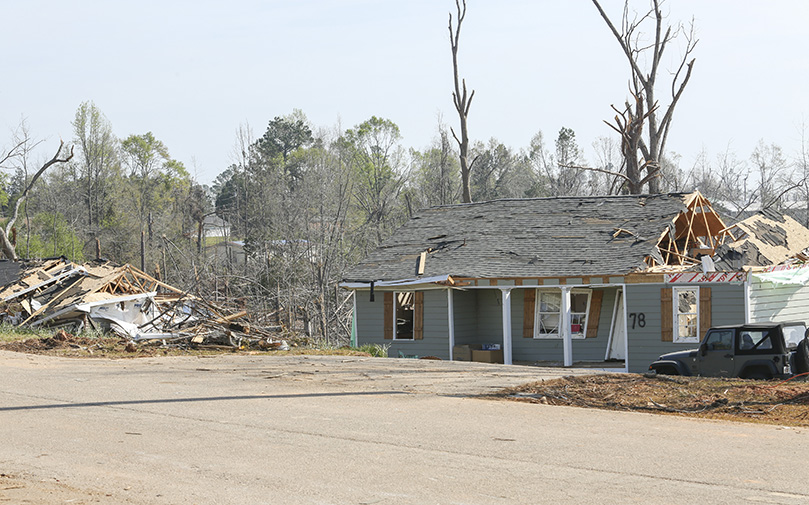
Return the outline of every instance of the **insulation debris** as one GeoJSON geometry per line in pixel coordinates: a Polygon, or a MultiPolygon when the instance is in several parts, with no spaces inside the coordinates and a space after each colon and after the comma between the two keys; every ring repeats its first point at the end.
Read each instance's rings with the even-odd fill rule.
{"type": "Polygon", "coordinates": [[[75,332],[93,330],[113,333],[132,342],[155,340],[234,346],[239,348],[245,340],[262,341],[271,349],[276,342],[271,338],[280,327],[252,327],[245,311],[230,311],[154,278],[130,265],[116,265],[100,259],[80,266],[63,258],[14,263],[17,274],[15,279],[4,278],[9,282],[0,289],[0,321],[16,326],[62,328],[75,332]]]}

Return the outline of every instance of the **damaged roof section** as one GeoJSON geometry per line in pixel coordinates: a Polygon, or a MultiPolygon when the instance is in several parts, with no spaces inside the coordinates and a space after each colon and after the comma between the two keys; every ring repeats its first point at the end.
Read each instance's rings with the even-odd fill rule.
{"type": "Polygon", "coordinates": [[[657,248],[662,231],[672,226],[675,217],[687,210],[685,193],[635,196],[569,197],[506,200],[435,207],[421,211],[364,260],[345,275],[345,281],[386,281],[413,277],[421,268],[425,277],[445,275],[464,278],[478,278],[601,275],[607,273],[624,273],[646,268],[649,255],[665,261],[657,248]],[[428,253],[421,265],[421,252],[428,253]]]}
{"type": "Polygon", "coordinates": [[[757,213],[731,226],[726,230],[731,238],[718,248],[713,259],[718,270],[739,270],[746,266],[765,266],[776,265],[791,261],[806,261],[809,257],[809,230],[791,217],[767,209],[757,213]]]}
{"type": "Polygon", "coordinates": [[[608,276],[642,272],[670,272],[711,268],[705,257],[714,259],[714,268],[721,271],[740,271],[744,266],[775,265],[790,259],[804,260],[808,257],[804,251],[809,245],[809,231],[791,218],[772,212],[764,212],[728,227],[703,194],[695,193],[518,199],[434,207],[421,211],[344,276],[344,285],[401,280],[447,277],[453,279],[608,276]]]}
{"type": "Polygon", "coordinates": [[[231,344],[243,338],[261,339],[267,337],[266,330],[250,327],[244,311],[228,311],[152,277],[130,265],[118,265],[99,260],[79,265],[62,258],[40,261],[0,262],[0,275],[5,275],[8,282],[0,291],[0,320],[9,324],[24,326],[70,327],[74,331],[89,329],[103,331],[110,330],[130,340],[186,340],[196,343],[220,343],[231,344]]]}

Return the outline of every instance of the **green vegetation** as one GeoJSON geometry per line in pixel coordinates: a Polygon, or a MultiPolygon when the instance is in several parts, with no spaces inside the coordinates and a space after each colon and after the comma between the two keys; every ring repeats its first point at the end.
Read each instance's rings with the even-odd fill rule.
{"type": "MultiPolygon", "coordinates": [[[[19,327],[7,324],[0,324],[0,342],[14,342],[32,338],[40,338],[41,335],[34,329],[19,327]]],[[[49,336],[50,331],[46,332],[49,336]]]]}
{"type": "Polygon", "coordinates": [[[355,349],[361,352],[369,353],[372,357],[388,357],[389,345],[371,344],[365,344],[355,349]]]}

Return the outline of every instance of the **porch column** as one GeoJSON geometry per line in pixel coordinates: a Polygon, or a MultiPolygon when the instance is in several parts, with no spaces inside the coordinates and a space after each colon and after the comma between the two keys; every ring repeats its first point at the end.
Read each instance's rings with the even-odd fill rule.
{"type": "Polygon", "coordinates": [[[503,333],[503,346],[504,364],[512,365],[512,334],[511,311],[511,288],[501,288],[502,296],[502,311],[503,333]]]}
{"type": "Polygon", "coordinates": [[[448,335],[449,355],[449,359],[454,360],[453,351],[455,343],[454,324],[454,307],[453,292],[452,288],[447,288],[448,318],[448,335]]]}
{"type": "Polygon", "coordinates": [[[626,284],[622,284],[623,308],[623,312],[622,316],[624,321],[623,326],[624,350],[625,372],[629,373],[629,354],[628,331],[628,311],[627,292],[627,288],[626,284]]]}
{"type": "Polygon", "coordinates": [[[357,291],[353,289],[352,294],[353,301],[352,322],[350,340],[350,345],[353,347],[358,347],[357,334],[357,291]]]}
{"type": "Polygon", "coordinates": [[[562,318],[560,331],[563,339],[563,362],[564,366],[569,367],[573,365],[573,360],[571,326],[571,322],[570,307],[571,303],[570,292],[570,288],[565,286],[560,289],[562,289],[561,298],[561,308],[562,318]]]}

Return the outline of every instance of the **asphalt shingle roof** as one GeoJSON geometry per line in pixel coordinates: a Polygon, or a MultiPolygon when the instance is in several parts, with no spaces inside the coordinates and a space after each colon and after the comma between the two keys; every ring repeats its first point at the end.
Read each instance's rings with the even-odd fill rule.
{"type": "Polygon", "coordinates": [[[384,281],[415,278],[418,254],[429,249],[423,277],[450,275],[454,277],[486,278],[621,275],[644,267],[643,258],[656,252],[657,242],[663,232],[679,213],[686,210],[683,200],[686,195],[677,194],[588,197],[569,197],[501,200],[487,202],[434,207],[421,211],[360,263],[346,272],[344,280],[350,282],[384,281]],[[617,228],[631,233],[620,233],[614,238],[617,228]]]}

